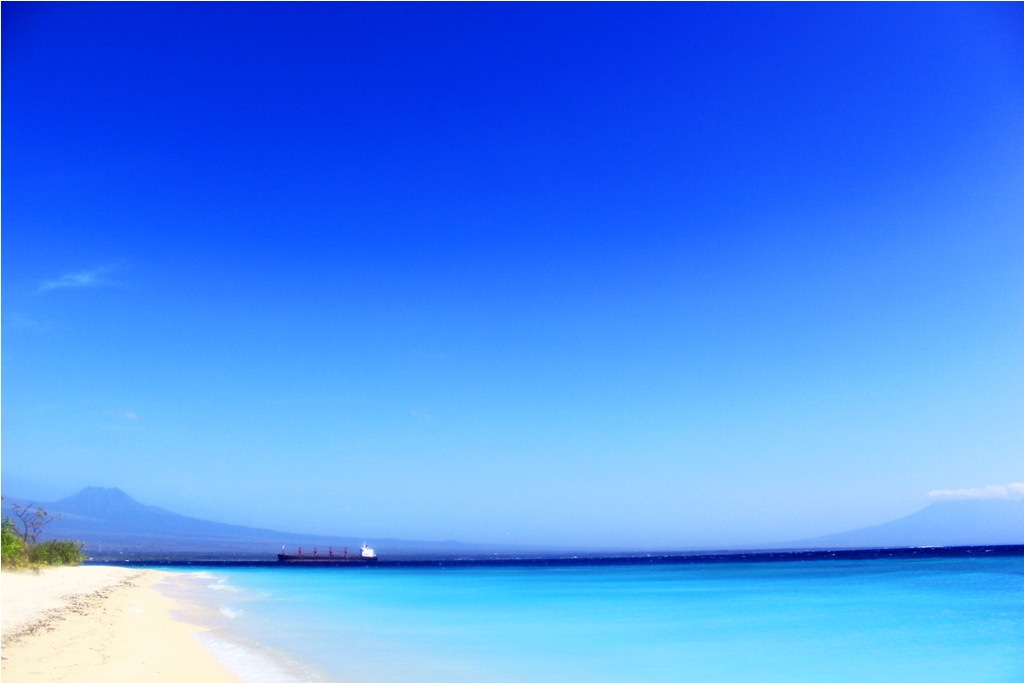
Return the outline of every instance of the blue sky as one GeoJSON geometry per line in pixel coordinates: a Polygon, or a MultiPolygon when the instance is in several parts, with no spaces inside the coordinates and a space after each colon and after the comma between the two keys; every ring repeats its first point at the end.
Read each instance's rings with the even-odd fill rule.
{"type": "Polygon", "coordinates": [[[3,7],[3,491],[54,500],[87,485],[118,486],[144,502],[218,520],[307,531],[423,539],[618,546],[687,547],[801,538],[887,520],[926,505],[928,492],[1024,482],[1024,15],[1013,5],[31,5],[6,3],[3,7]]]}

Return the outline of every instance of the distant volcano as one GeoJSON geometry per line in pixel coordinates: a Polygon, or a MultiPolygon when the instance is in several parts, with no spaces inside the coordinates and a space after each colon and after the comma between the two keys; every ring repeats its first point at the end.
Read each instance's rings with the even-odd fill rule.
{"type": "MultiPolygon", "coordinates": [[[[38,504],[50,513],[61,514],[62,518],[46,527],[40,539],[69,538],[85,541],[87,555],[97,559],[126,558],[174,558],[274,559],[283,545],[294,551],[299,545],[310,551],[316,546],[326,551],[330,546],[340,552],[346,547],[355,550],[365,541],[387,557],[422,557],[484,554],[495,551],[493,547],[462,544],[455,542],[427,542],[300,534],[221,523],[185,516],[153,506],[144,505],[117,488],[90,487],[56,502],[38,504]]],[[[26,503],[18,498],[4,501],[4,515],[11,515],[9,502],[26,503]]]]}
{"type": "Polygon", "coordinates": [[[963,500],[936,502],[913,514],[883,524],[801,541],[772,545],[779,548],[855,548],[986,545],[1013,545],[1024,544],[1024,500],[991,499],[987,500],[963,500]]]}

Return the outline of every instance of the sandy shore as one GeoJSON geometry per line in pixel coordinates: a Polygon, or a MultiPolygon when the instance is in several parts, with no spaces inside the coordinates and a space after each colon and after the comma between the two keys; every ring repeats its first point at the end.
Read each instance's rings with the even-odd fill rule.
{"type": "Polygon", "coordinates": [[[2,625],[2,678],[5,683],[28,681],[95,682],[141,681],[240,682],[235,676],[218,664],[214,656],[193,637],[202,629],[173,619],[170,612],[178,606],[174,601],[161,595],[153,586],[168,575],[150,570],[132,570],[116,567],[66,567],[33,572],[0,572],[0,593],[2,625]]]}

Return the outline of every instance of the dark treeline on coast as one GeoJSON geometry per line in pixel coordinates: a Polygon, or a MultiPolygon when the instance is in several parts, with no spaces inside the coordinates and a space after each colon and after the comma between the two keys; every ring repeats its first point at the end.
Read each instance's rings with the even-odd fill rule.
{"type": "Polygon", "coordinates": [[[360,565],[323,563],[319,565],[301,565],[283,564],[273,560],[248,559],[174,558],[155,559],[93,560],[85,564],[117,566],[264,567],[300,568],[317,567],[386,567],[390,568],[441,567],[452,568],[467,567],[567,567],[592,566],[793,562],[834,560],[839,561],[979,557],[1024,557],[1024,545],[998,545],[994,546],[971,546],[777,551],[732,551],[670,554],[549,557],[437,558],[383,560],[371,565],[360,565]]]}

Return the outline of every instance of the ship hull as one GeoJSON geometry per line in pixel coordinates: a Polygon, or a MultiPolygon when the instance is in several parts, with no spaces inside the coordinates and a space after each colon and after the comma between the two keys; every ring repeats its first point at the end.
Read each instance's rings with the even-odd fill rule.
{"type": "Polygon", "coordinates": [[[278,554],[277,557],[280,562],[294,563],[327,564],[360,564],[373,563],[377,562],[378,557],[347,556],[315,555],[304,555],[278,554]]]}

